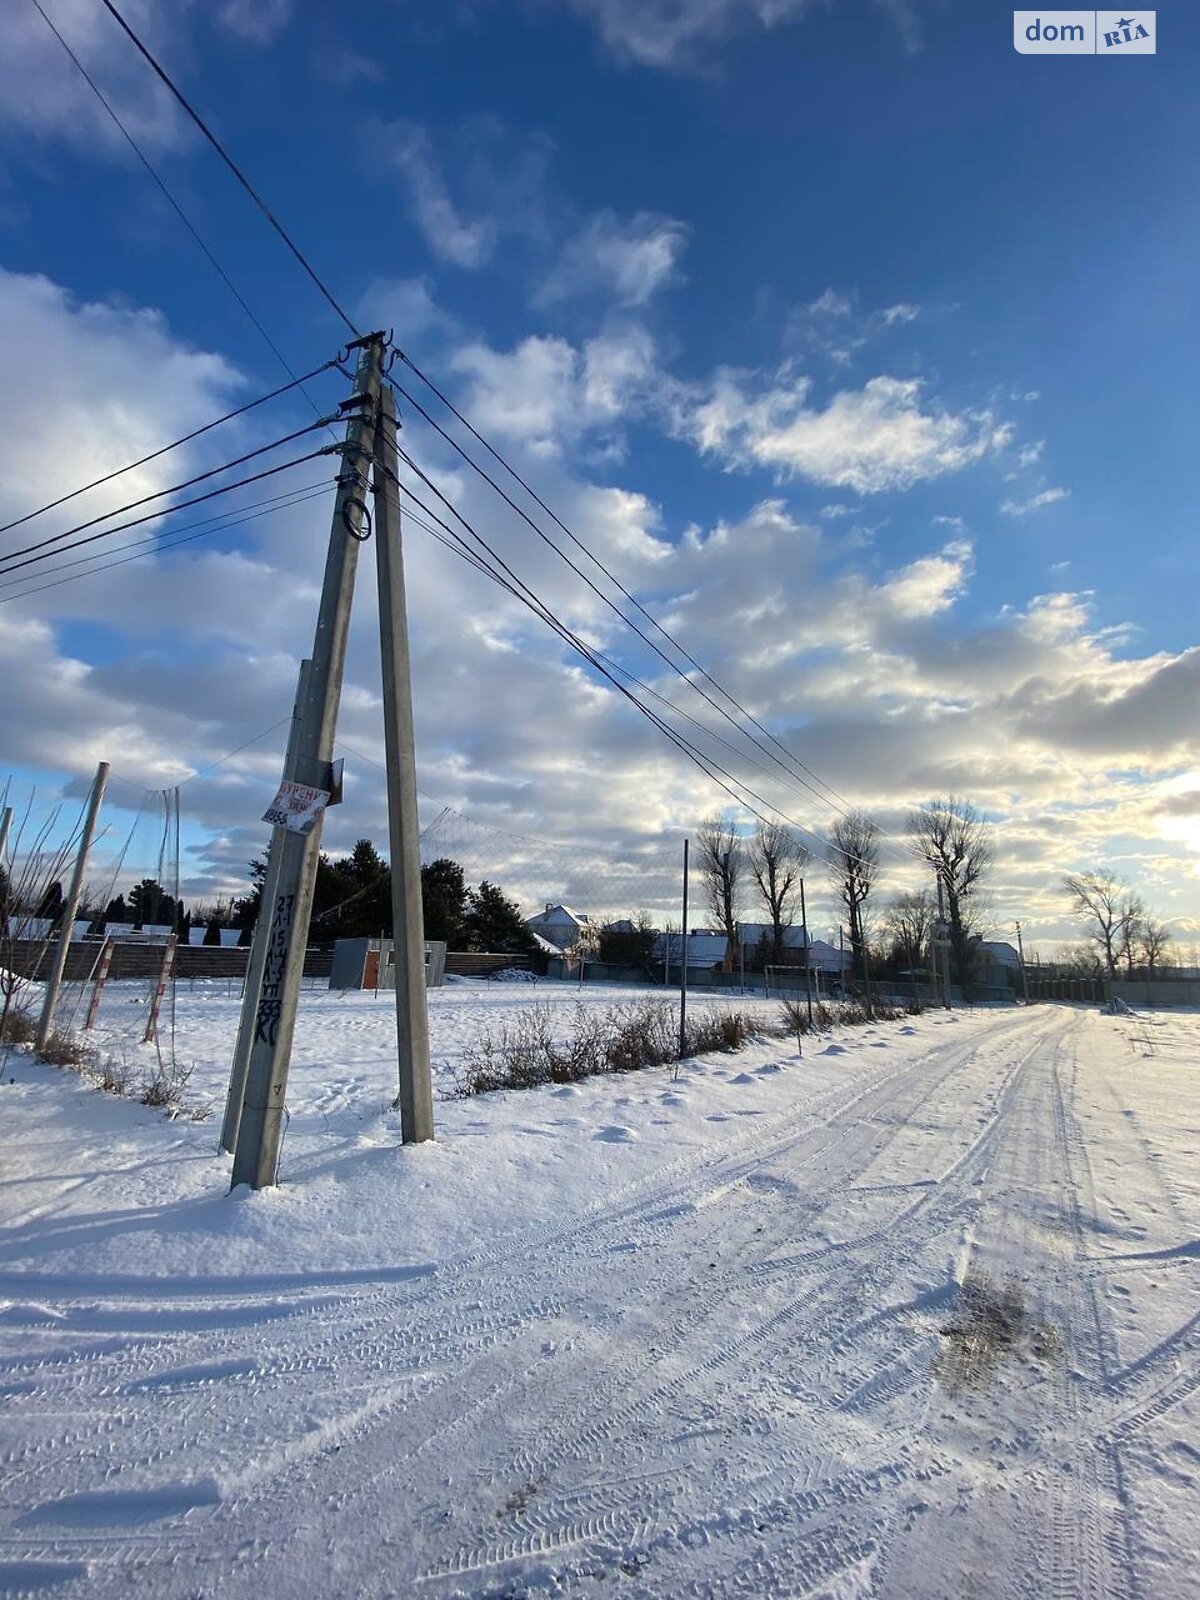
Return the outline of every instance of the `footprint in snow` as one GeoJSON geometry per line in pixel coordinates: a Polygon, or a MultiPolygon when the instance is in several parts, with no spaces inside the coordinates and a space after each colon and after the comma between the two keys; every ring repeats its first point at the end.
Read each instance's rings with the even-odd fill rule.
{"type": "Polygon", "coordinates": [[[737,1085],[754,1084],[755,1079],[750,1073],[741,1072],[730,1081],[737,1085]]]}
{"type": "Polygon", "coordinates": [[[596,1140],[613,1143],[631,1143],[637,1141],[638,1136],[632,1128],[622,1125],[609,1125],[599,1130],[594,1136],[596,1140]]]}
{"type": "Polygon", "coordinates": [[[830,1044],[818,1053],[824,1056],[831,1056],[846,1054],[846,1048],[837,1044],[830,1044]]]}

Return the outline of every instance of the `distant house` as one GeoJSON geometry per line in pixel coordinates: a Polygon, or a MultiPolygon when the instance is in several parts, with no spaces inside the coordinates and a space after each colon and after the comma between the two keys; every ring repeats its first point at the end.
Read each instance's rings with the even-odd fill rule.
{"type": "MultiPolygon", "coordinates": [[[[706,930],[695,930],[689,933],[687,941],[687,955],[689,968],[696,970],[719,968],[726,962],[728,943],[724,934],[706,930]]],[[[655,934],[654,955],[659,960],[668,959],[672,968],[678,967],[681,960],[681,938],[678,932],[666,934],[660,932],[655,934]]]]}
{"type": "Polygon", "coordinates": [[[591,920],[586,913],[579,912],[563,904],[547,903],[544,911],[526,919],[526,925],[533,934],[550,945],[559,952],[572,948],[578,943],[582,931],[591,927],[591,920]]]}
{"type": "Polygon", "coordinates": [[[995,986],[1018,986],[1020,979],[1020,957],[1017,949],[1007,942],[981,940],[973,945],[974,954],[972,977],[976,983],[995,986]]]}
{"type": "MultiPolygon", "coordinates": [[[[849,972],[852,964],[851,952],[840,950],[822,939],[810,938],[808,961],[811,970],[834,976],[849,972]]],[[[805,929],[801,926],[790,926],[781,930],[782,941],[781,964],[803,968],[805,964],[805,929]]],[[[773,930],[771,924],[743,923],[740,929],[748,961],[753,953],[764,947],[769,950],[773,940],[773,930]]]]}

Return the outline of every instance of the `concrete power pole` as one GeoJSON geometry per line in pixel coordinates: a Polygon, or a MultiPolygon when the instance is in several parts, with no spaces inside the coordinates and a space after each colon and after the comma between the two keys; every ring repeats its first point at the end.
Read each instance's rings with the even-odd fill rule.
{"type": "Polygon", "coordinates": [[[689,840],[685,838],[683,848],[682,918],[681,933],[680,994],[679,1055],[682,1060],[686,1051],[686,1018],[688,979],[688,907],[689,885],[689,840]]]}
{"type": "MultiPolygon", "coordinates": [[[[234,1158],[232,1184],[261,1188],[275,1184],[283,1125],[285,1095],[319,855],[323,813],[319,808],[307,831],[284,831],[275,904],[261,908],[268,927],[268,942],[234,1158]]],[[[333,787],[332,764],[358,550],[368,531],[365,496],[374,448],[382,380],[384,337],[376,332],[352,344],[359,354],[355,395],[345,405],[348,421],[306,693],[297,728],[293,763],[296,782],[329,794],[333,787]]]]}
{"type": "Polygon", "coordinates": [[[382,392],[380,422],[375,439],[374,501],[389,822],[399,1086],[395,1105],[400,1111],[403,1143],[419,1143],[433,1138],[433,1106],[429,1050],[415,747],[397,467],[397,420],[394,394],[386,386],[382,392]]]}
{"type": "Polygon", "coordinates": [[[807,925],[804,878],[800,878],[800,895],[805,961],[805,979],[807,1018],[810,1033],[813,1025],[813,1007],[811,973],[811,956],[809,936],[807,925]]]}
{"type": "Polygon", "coordinates": [[[69,893],[64,906],[50,971],[47,981],[43,1007],[35,1039],[35,1049],[43,1051],[54,1030],[55,1015],[70,943],[70,938],[81,898],[89,853],[110,770],[108,762],[100,762],[93,783],[69,893]]]}
{"type": "Polygon", "coordinates": [[[1023,949],[1022,930],[1020,921],[1016,921],[1015,925],[1018,943],[1019,962],[1022,980],[1024,1004],[1028,1007],[1029,999],[1028,978],[1023,949]]]}
{"type": "Polygon", "coordinates": [[[937,877],[938,915],[937,948],[940,952],[945,1009],[952,1009],[952,1001],[950,987],[949,952],[949,941],[946,933],[943,878],[939,870],[937,877]]]}
{"type": "MultiPolygon", "coordinates": [[[[275,904],[286,829],[276,825],[273,829],[260,897],[259,914],[253,931],[220,1147],[231,1155],[235,1152],[246,1089],[248,1069],[271,925],[270,909],[275,904]]],[[[305,658],[300,665],[292,720],[287,741],[282,776],[284,781],[294,781],[293,763],[300,716],[305,701],[307,676],[311,663],[305,658]]]]}

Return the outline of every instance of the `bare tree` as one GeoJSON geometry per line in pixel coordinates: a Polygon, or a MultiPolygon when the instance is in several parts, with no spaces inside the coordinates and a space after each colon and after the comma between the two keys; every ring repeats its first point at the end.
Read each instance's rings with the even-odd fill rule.
{"type": "Polygon", "coordinates": [[[1124,962],[1127,978],[1133,977],[1141,939],[1141,933],[1147,917],[1147,909],[1144,902],[1136,892],[1130,892],[1123,903],[1119,941],[1120,959],[1124,962]]]}
{"type": "Polygon", "coordinates": [[[856,811],[838,818],[830,833],[827,863],[831,885],[846,906],[855,971],[865,977],[867,903],[878,879],[879,865],[879,827],[862,812],[856,811]]]}
{"type": "Polygon", "coordinates": [[[994,860],[990,826],[968,801],[948,795],[928,803],[910,814],[910,829],[913,853],[931,866],[943,887],[954,975],[959,984],[970,980],[972,936],[979,931],[981,917],[980,892],[994,860]]]}
{"type": "Polygon", "coordinates": [[[1141,961],[1152,975],[1162,967],[1171,965],[1166,948],[1171,940],[1171,934],[1166,925],[1147,916],[1140,926],[1138,940],[1139,954],[1141,961]]]}
{"type": "MultiPolygon", "coordinates": [[[[39,908],[47,903],[49,892],[69,868],[78,839],[78,829],[56,844],[51,842],[59,829],[60,809],[56,807],[38,826],[32,822],[33,795],[8,840],[8,859],[0,862],[0,1042],[9,1038],[28,1001],[32,976],[46,955],[54,932],[53,917],[38,916],[39,908]]],[[[60,937],[70,938],[70,928],[63,928],[60,937]]]]}
{"type": "Polygon", "coordinates": [[[1126,958],[1127,948],[1131,947],[1131,929],[1143,910],[1141,901],[1121,878],[1110,870],[1098,868],[1064,877],[1063,886],[1069,897],[1074,914],[1086,923],[1087,938],[1096,946],[1108,976],[1116,978],[1119,960],[1126,958]]]}
{"type": "Polygon", "coordinates": [[[726,937],[730,960],[734,958],[738,942],[737,928],[744,899],[746,854],[744,843],[733,822],[715,816],[701,823],[697,840],[697,861],[703,880],[706,906],[726,937]]]}
{"type": "Polygon", "coordinates": [[[922,888],[916,891],[908,891],[895,895],[884,910],[883,925],[892,942],[895,954],[910,971],[919,967],[932,940],[935,902],[929,889],[922,888]]]}
{"type": "Polygon", "coordinates": [[[802,877],[810,855],[809,850],[790,828],[783,824],[760,820],[748,850],[750,870],[763,902],[767,909],[771,926],[771,963],[781,963],[784,930],[792,925],[802,877]]]}

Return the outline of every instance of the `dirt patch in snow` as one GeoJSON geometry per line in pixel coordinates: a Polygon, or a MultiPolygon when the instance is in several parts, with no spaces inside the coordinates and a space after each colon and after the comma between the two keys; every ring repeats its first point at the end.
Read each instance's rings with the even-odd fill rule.
{"type": "Polygon", "coordinates": [[[1052,1325],[1029,1320],[1024,1290],[1016,1279],[1000,1284],[983,1270],[969,1271],[961,1286],[953,1320],[939,1330],[943,1342],[933,1368],[942,1386],[952,1393],[965,1388],[983,1388],[991,1381],[1002,1361],[1016,1355],[1028,1355],[1038,1360],[1056,1360],[1062,1351],[1061,1337],[1052,1325]]]}

